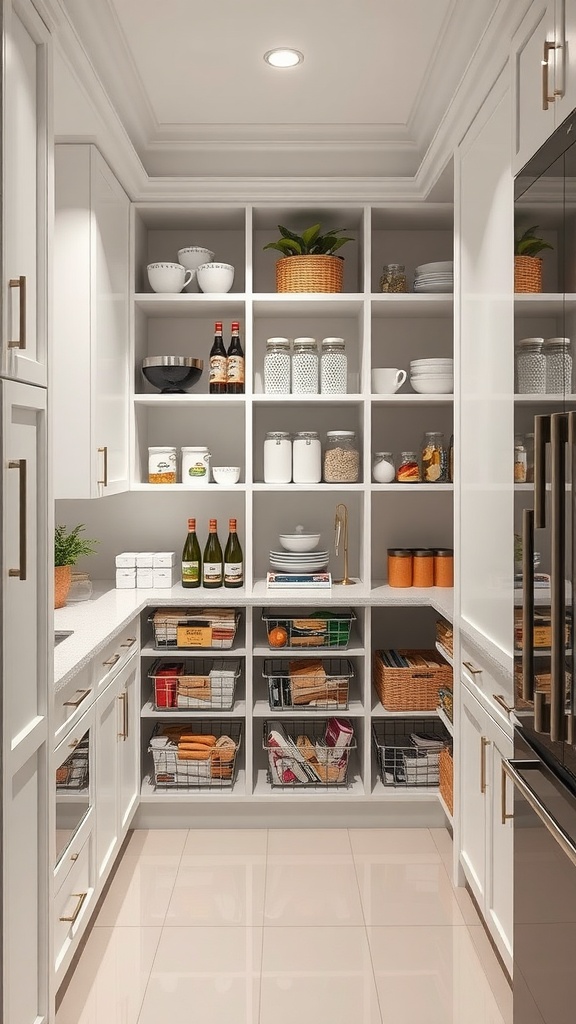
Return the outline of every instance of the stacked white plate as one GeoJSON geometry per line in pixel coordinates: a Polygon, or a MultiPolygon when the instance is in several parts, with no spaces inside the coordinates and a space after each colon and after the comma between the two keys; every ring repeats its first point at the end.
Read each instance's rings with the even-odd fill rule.
{"type": "Polygon", "coordinates": [[[432,394],[447,394],[453,392],[453,358],[436,357],[412,360],[410,364],[410,382],[413,388],[417,393],[432,394]]]}
{"type": "Polygon", "coordinates": [[[271,569],[280,572],[294,572],[313,573],[322,571],[327,567],[329,559],[329,552],[318,550],[306,553],[292,553],[285,551],[276,551],[270,550],[270,563],[271,569]]]}
{"type": "Polygon", "coordinates": [[[414,291],[417,293],[448,293],[453,292],[453,261],[444,261],[425,264],[418,266],[415,270],[414,291]]]}

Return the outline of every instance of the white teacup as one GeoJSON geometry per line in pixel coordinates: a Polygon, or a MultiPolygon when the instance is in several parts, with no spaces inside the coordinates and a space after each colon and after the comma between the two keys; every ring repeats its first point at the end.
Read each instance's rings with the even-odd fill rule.
{"type": "Polygon", "coordinates": [[[157,293],[180,293],[183,289],[192,279],[194,273],[178,263],[162,262],[157,262],[147,266],[148,277],[150,285],[153,291],[157,293]]]}
{"type": "Polygon", "coordinates": [[[393,394],[403,385],[407,377],[406,371],[402,369],[392,368],[376,368],[372,370],[372,393],[377,394],[393,394]]]}
{"type": "Polygon", "coordinates": [[[230,291],[234,280],[234,267],[228,264],[211,262],[201,265],[196,272],[196,279],[201,290],[205,293],[226,293],[230,291]]]}
{"type": "Polygon", "coordinates": [[[188,270],[196,271],[202,264],[213,262],[215,256],[214,252],[202,247],[196,246],[190,246],[178,250],[178,262],[188,270]]]}

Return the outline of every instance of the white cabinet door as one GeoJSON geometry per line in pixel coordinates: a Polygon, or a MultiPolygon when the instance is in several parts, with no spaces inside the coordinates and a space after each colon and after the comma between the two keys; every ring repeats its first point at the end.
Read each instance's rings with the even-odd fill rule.
{"type": "Polygon", "coordinates": [[[488,718],[481,707],[465,687],[461,687],[462,703],[461,714],[460,761],[461,852],[460,857],[469,883],[480,908],[484,907],[486,880],[486,808],[488,776],[488,718]]]}
{"type": "Polygon", "coordinates": [[[2,184],[2,333],[1,374],[34,384],[46,385],[47,321],[47,261],[51,179],[50,174],[50,35],[30,0],[8,0],[3,6],[3,28],[4,40],[2,184]]]}
{"type": "Polygon", "coordinates": [[[96,882],[97,888],[108,873],[120,844],[117,807],[118,779],[119,772],[118,761],[118,736],[121,729],[121,718],[118,698],[120,690],[117,676],[96,700],[95,751],[96,864],[96,882]]]}
{"type": "Polygon", "coordinates": [[[128,312],[129,200],[95,147],[83,145],[58,145],[55,150],[55,191],[56,201],[54,265],[54,489],[56,498],[96,497],[128,490],[129,316],[128,312]],[[71,388],[71,367],[75,385],[71,388]]]}
{"type": "Polygon", "coordinates": [[[556,0],[556,33],[557,49],[555,53],[555,121],[557,126],[561,124],[564,119],[569,116],[576,106],[576,0],[556,0]]]}
{"type": "Polygon", "coordinates": [[[512,62],[514,128],[513,151],[513,169],[515,173],[528,161],[551,134],[555,128],[554,75],[555,61],[554,47],[555,37],[555,0],[536,0],[523,21],[512,42],[511,56],[512,62]]]}
{"type": "Polygon", "coordinates": [[[137,805],[140,787],[139,758],[139,659],[134,657],[120,673],[119,683],[120,689],[119,697],[121,718],[121,725],[119,733],[119,775],[118,808],[120,834],[123,839],[137,805]]]}
{"type": "Polygon", "coordinates": [[[513,787],[509,779],[502,773],[502,760],[513,757],[513,740],[494,724],[490,723],[489,777],[488,782],[490,793],[490,817],[487,830],[487,845],[489,862],[487,866],[486,907],[489,928],[508,970],[512,971],[513,913],[513,831],[512,820],[502,816],[511,812],[513,804],[513,787]]]}

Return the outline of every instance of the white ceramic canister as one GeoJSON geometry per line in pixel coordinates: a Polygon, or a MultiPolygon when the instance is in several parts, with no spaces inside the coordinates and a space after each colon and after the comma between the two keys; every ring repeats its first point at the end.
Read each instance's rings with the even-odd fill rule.
{"type": "Polygon", "coordinates": [[[347,394],[347,358],[345,348],[345,342],[343,338],[328,337],[322,340],[321,368],[320,372],[321,386],[321,393],[347,394]]]}
{"type": "Polygon", "coordinates": [[[190,446],[188,447],[182,447],[182,483],[187,486],[194,487],[207,485],[210,481],[210,460],[211,454],[208,448],[204,446],[190,446]]]}
{"type": "Polygon", "coordinates": [[[321,482],[322,470],[321,444],[317,431],[302,431],[295,434],[292,445],[292,478],[294,483],[307,484],[321,482]]]}
{"type": "Polygon", "coordinates": [[[288,338],[274,337],[266,340],[266,353],[264,359],[264,393],[290,394],[291,368],[290,343],[288,338]]]}
{"type": "Polygon", "coordinates": [[[153,446],[148,448],[148,482],[155,484],[169,484],[176,483],[177,479],[177,464],[176,447],[164,446],[153,446]]]}
{"type": "Polygon", "coordinates": [[[277,431],[271,431],[266,434],[264,445],[264,482],[276,484],[290,483],[292,479],[292,444],[289,432],[277,431]]]}
{"type": "Polygon", "coordinates": [[[318,351],[316,339],[309,337],[294,338],[292,361],[292,394],[317,394],[319,389],[319,366],[318,351]]]}

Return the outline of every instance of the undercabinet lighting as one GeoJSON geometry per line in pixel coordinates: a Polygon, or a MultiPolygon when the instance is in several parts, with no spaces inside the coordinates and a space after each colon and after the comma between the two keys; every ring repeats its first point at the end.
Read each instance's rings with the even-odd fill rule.
{"type": "Polygon", "coordinates": [[[304,58],[303,54],[299,51],[291,48],[276,48],[266,52],[264,56],[264,60],[273,67],[278,68],[286,68],[293,67],[303,62],[304,58]]]}

